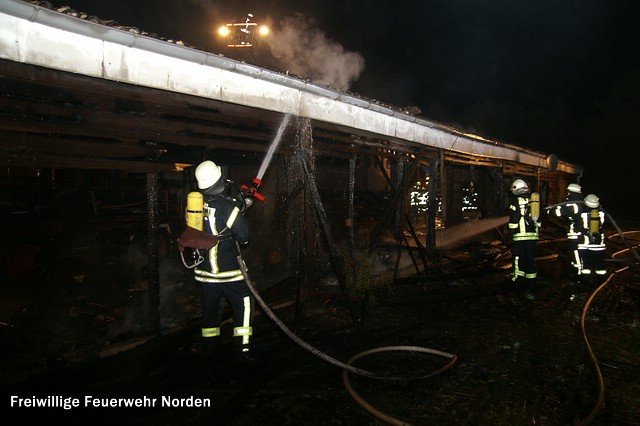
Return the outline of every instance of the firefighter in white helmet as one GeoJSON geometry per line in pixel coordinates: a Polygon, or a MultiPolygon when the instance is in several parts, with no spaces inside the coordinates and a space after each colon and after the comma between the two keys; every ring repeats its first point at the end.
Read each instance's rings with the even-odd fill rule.
{"type": "Polygon", "coordinates": [[[567,192],[565,202],[559,204],[549,211],[549,214],[566,219],[568,223],[567,235],[568,247],[568,254],[570,266],[570,275],[577,278],[581,273],[583,263],[578,248],[579,240],[581,233],[578,228],[581,214],[584,210],[582,190],[580,184],[572,183],[567,186],[567,192]]]}
{"type": "Polygon", "coordinates": [[[603,230],[605,219],[605,214],[601,207],[599,198],[594,194],[588,194],[584,199],[584,208],[580,215],[580,220],[578,224],[581,235],[579,241],[578,250],[580,251],[583,262],[583,267],[581,271],[580,281],[590,281],[593,275],[602,277],[607,274],[604,262],[606,250],[605,237],[603,230]]]}
{"type": "Polygon", "coordinates": [[[205,352],[215,352],[219,347],[224,298],[231,305],[233,317],[233,340],[234,354],[238,360],[251,363],[257,361],[252,351],[252,340],[253,332],[252,323],[255,301],[246,283],[238,262],[239,250],[238,244],[247,244],[250,237],[249,223],[241,211],[236,200],[229,196],[229,181],[225,177],[220,166],[209,160],[205,160],[194,169],[198,188],[204,197],[204,208],[203,231],[219,237],[219,243],[204,255],[204,261],[194,269],[195,280],[201,283],[203,296],[202,317],[202,341],[205,352]]]}
{"type": "Polygon", "coordinates": [[[513,265],[512,280],[517,291],[524,290],[528,299],[534,299],[537,274],[535,259],[540,225],[539,218],[532,216],[530,200],[531,193],[528,185],[523,179],[517,179],[512,183],[511,191],[514,196],[510,198],[508,227],[511,232],[513,265]]]}

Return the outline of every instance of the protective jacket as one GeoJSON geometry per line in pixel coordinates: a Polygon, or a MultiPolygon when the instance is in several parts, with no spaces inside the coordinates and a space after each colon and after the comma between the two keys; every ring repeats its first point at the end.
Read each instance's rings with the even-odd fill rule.
{"type": "Polygon", "coordinates": [[[241,244],[248,242],[250,235],[249,223],[234,202],[224,197],[211,197],[206,200],[204,223],[204,231],[213,235],[219,236],[220,240],[218,244],[208,252],[204,262],[195,269],[195,280],[210,283],[240,281],[244,279],[237,260],[239,253],[236,245],[236,241],[241,244]]]}
{"type": "Polygon", "coordinates": [[[605,213],[600,209],[591,209],[585,208],[580,217],[577,228],[580,233],[578,248],[583,259],[583,268],[580,274],[588,275],[593,272],[598,275],[606,275],[606,270],[604,260],[606,249],[606,242],[603,228],[605,221],[605,213]]]}
{"type": "Polygon", "coordinates": [[[228,299],[233,311],[233,329],[234,351],[237,355],[246,356],[250,351],[253,333],[252,322],[254,307],[254,299],[246,283],[238,262],[239,251],[237,243],[247,243],[251,234],[248,222],[233,199],[220,194],[206,196],[204,224],[204,231],[220,237],[218,244],[207,251],[205,259],[194,271],[196,280],[202,283],[203,299],[202,334],[205,350],[209,350],[219,344],[219,337],[221,333],[221,319],[223,311],[223,298],[228,299]]]}
{"type": "Polygon", "coordinates": [[[568,255],[573,275],[580,275],[583,267],[583,262],[581,257],[581,253],[578,247],[580,242],[581,230],[581,214],[586,208],[582,200],[582,194],[574,192],[568,192],[565,203],[559,205],[552,209],[550,214],[567,219],[568,223],[567,235],[568,247],[568,255]]]}
{"type": "Polygon", "coordinates": [[[508,226],[512,234],[512,241],[519,241],[532,240],[537,241],[539,238],[539,231],[540,223],[534,220],[531,214],[529,199],[530,198],[521,196],[514,199],[509,206],[509,221],[508,226]]]}
{"type": "Polygon", "coordinates": [[[532,218],[529,199],[526,195],[517,197],[512,197],[509,209],[509,221],[508,226],[511,232],[512,236],[513,275],[512,280],[517,283],[521,278],[527,280],[530,289],[533,290],[537,274],[535,260],[536,248],[539,237],[539,223],[532,218]]]}
{"type": "Polygon", "coordinates": [[[584,205],[582,202],[582,195],[578,193],[569,192],[566,199],[566,203],[561,204],[555,207],[552,211],[553,214],[558,217],[563,217],[567,219],[569,227],[567,233],[567,238],[571,240],[577,240],[580,235],[580,231],[576,228],[579,226],[580,216],[581,213],[584,209],[584,205]]]}

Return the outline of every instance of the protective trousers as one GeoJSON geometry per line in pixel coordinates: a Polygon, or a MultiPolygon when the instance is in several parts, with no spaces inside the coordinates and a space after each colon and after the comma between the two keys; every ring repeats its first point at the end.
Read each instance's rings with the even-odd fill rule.
{"type": "Polygon", "coordinates": [[[606,275],[606,271],[604,259],[605,259],[606,247],[602,241],[598,241],[595,243],[589,243],[589,238],[585,237],[583,243],[579,245],[579,249],[583,262],[583,267],[581,271],[581,275],[586,276],[593,274],[598,275],[606,275]]]}
{"type": "Polygon", "coordinates": [[[203,294],[202,319],[202,336],[205,349],[211,349],[219,344],[221,323],[226,299],[231,306],[233,314],[233,338],[234,350],[236,354],[249,352],[251,348],[252,326],[255,302],[249,289],[244,281],[234,281],[236,282],[201,283],[203,294]]]}
{"type": "Polygon", "coordinates": [[[583,263],[582,258],[582,253],[578,250],[579,242],[578,237],[572,234],[568,234],[568,254],[570,262],[571,268],[571,275],[576,276],[580,275],[582,268],[583,263]]]}
{"type": "Polygon", "coordinates": [[[513,276],[512,280],[515,282],[522,281],[524,278],[530,290],[535,284],[537,273],[535,258],[537,246],[537,240],[523,240],[519,241],[513,241],[512,245],[513,265],[513,276]]]}

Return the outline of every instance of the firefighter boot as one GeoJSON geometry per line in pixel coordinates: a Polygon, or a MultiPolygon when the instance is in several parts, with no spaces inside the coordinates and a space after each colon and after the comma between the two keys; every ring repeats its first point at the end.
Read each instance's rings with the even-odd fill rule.
{"type": "Polygon", "coordinates": [[[219,337],[208,338],[204,338],[202,339],[200,355],[205,358],[211,361],[221,361],[224,357],[222,351],[222,346],[219,337]]]}
{"type": "Polygon", "coordinates": [[[260,363],[260,359],[256,356],[255,351],[251,349],[248,345],[239,345],[234,348],[234,359],[239,362],[244,364],[251,365],[256,365],[260,363]]]}
{"type": "Polygon", "coordinates": [[[534,301],[536,298],[537,282],[536,278],[528,278],[525,287],[525,298],[529,301],[534,301]]]}

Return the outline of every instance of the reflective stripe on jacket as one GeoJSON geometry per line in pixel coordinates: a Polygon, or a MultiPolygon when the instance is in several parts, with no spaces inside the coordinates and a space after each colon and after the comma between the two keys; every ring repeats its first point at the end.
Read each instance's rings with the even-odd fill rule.
{"type": "Polygon", "coordinates": [[[517,199],[513,200],[509,207],[509,215],[510,217],[508,225],[509,228],[512,232],[512,241],[539,240],[539,223],[534,221],[531,215],[529,203],[529,198],[525,197],[518,197],[517,199]]]}
{"type": "Polygon", "coordinates": [[[204,222],[204,231],[222,237],[217,245],[208,251],[204,262],[194,270],[194,276],[197,281],[209,283],[216,283],[242,281],[244,278],[237,258],[239,254],[236,243],[246,243],[249,239],[249,227],[248,222],[239,209],[232,201],[225,198],[215,198],[207,201],[206,209],[207,213],[204,222]]]}

